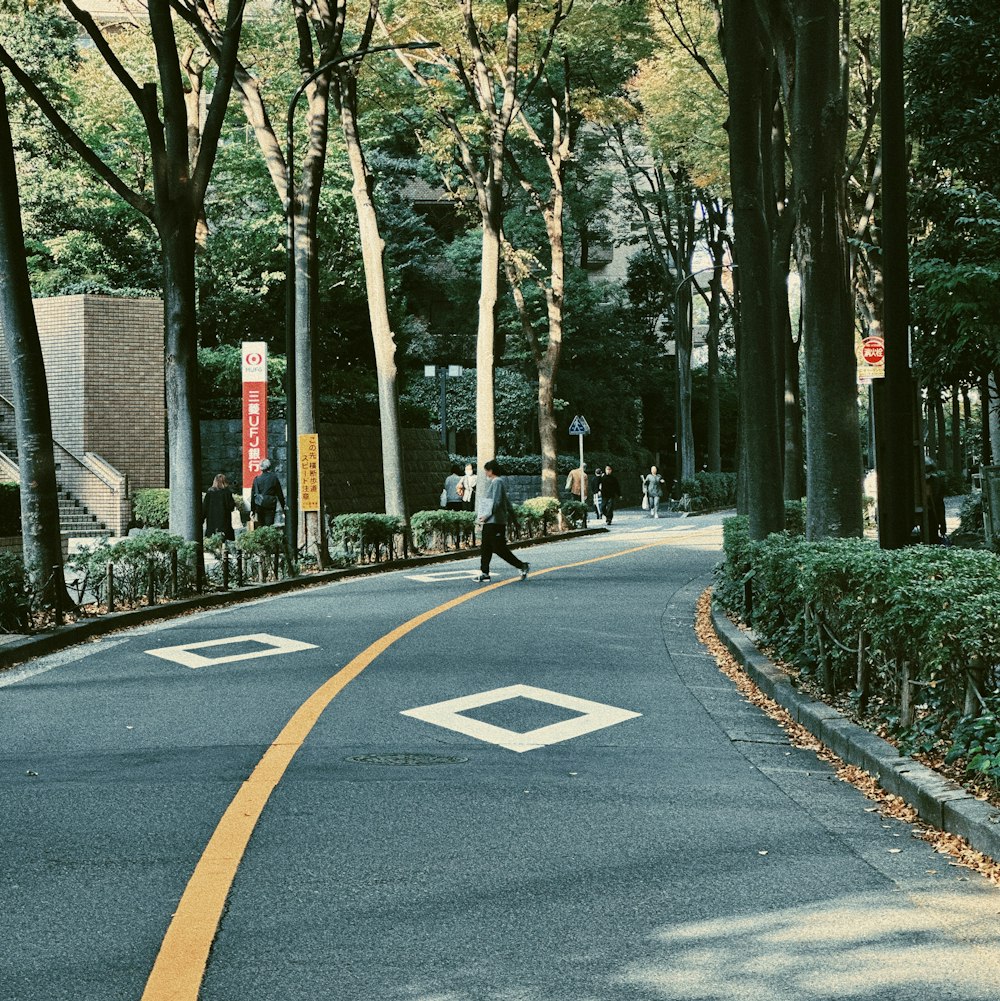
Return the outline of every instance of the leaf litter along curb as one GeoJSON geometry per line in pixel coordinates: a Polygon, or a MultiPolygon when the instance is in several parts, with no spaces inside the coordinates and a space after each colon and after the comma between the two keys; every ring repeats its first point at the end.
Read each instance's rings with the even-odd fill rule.
{"type": "Polygon", "coordinates": [[[929,827],[919,820],[917,811],[901,798],[882,789],[872,775],[856,766],[847,764],[827,747],[806,728],[795,721],[785,709],[758,688],[720,640],[713,626],[710,615],[712,591],[709,587],[699,598],[696,607],[695,632],[698,639],[715,659],[720,670],[733,681],[738,690],[749,703],[759,708],[785,730],[793,746],[811,751],[834,768],[837,778],[856,787],[868,799],[875,803],[880,814],[911,825],[913,836],[931,844],[938,853],[952,857],[949,865],[967,868],[979,873],[995,885],[1000,886],[1000,863],[973,848],[964,838],[929,827]]]}

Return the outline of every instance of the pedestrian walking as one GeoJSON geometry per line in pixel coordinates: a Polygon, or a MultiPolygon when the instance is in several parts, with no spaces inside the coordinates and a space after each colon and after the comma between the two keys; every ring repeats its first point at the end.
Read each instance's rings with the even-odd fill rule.
{"type": "Polygon", "coordinates": [[[599,465],[595,471],[591,486],[592,498],[597,518],[603,517],[603,506],[602,487],[604,471],[599,465]]]}
{"type": "Polygon", "coordinates": [[[277,476],[272,470],[270,459],[263,459],[260,465],[260,473],[254,478],[251,488],[251,514],[257,526],[273,525],[278,505],[284,509],[286,505],[280,481],[277,476]]]}
{"type": "Polygon", "coordinates": [[[506,541],[506,528],[509,518],[514,517],[514,509],[509,499],[499,465],[495,460],[489,460],[484,465],[486,480],[479,492],[477,504],[477,520],[481,528],[481,572],[475,579],[479,582],[490,583],[490,563],[494,553],[519,570],[522,582],[528,576],[529,564],[518,559],[510,550],[506,541]]]}
{"type": "Polygon", "coordinates": [[[589,494],[588,486],[589,482],[586,470],[586,463],[582,463],[580,467],[575,468],[571,470],[567,477],[565,488],[578,500],[584,500],[589,494]]]}
{"type": "Polygon", "coordinates": [[[463,498],[460,486],[462,479],[461,467],[457,465],[452,465],[450,474],[446,477],[442,496],[445,501],[444,507],[448,510],[463,510],[463,498]]]}
{"type": "Polygon", "coordinates": [[[477,475],[475,472],[473,464],[467,463],[465,467],[465,473],[462,477],[458,489],[462,499],[464,509],[471,511],[475,510],[475,498],[477,482],[477,475]]]}
{"type": "Polygon", "coordinates": [[[205,494],[203,500],[203,511],[205,519],[205,537],[221,534],[227,541],[233,541],[235,537],[232,521],[232,512],[236,508],[231,489],[224,474],[220,473],[215,476],[212,485],[205,494]]]}
{"type": "Polygon", "coordinates": [[[648,500],[648,505],[651,518],[659,518],[658,509],[664,481],[663,477],[658,474],[656,465],[650,467],[650,473],[643,478],[643,486],[644,492],[648,500]]]}
{"type": "Polygon", "coordinates": [[[611,465],[607,465],[601,480],[601,486],[602,506],[606,525],[610,526],[613,520],[616,503],[621,495],[620,485],[611,465]]]}

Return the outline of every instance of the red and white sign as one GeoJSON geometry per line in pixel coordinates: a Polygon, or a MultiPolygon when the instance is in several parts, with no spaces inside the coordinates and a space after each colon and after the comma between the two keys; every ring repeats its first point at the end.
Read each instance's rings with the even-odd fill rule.
{"type": "Polygon", "coordinates": [[[260,471],[260,463],[267,455],[267,346],[265,342],[242,342],[242,414],[243,436],[243,469],[242,478],[244,499],[249,500],[251,484],[260,471]]]}
{"type": "Polygon", "coordinates": [[[884,378],[885,372],[885,345],[884,338],[879,336],[870,336],[863,338],[856,336],[856,350],[859,381],[870,382],[870,380],[884,378]]]}
{"type": "Polygon", "coordinates": [[[883,337],[871,336],[863,339],[863,357],[865,362],[871,365],[876,365],[884,363],[884,341],[883,337]]]}

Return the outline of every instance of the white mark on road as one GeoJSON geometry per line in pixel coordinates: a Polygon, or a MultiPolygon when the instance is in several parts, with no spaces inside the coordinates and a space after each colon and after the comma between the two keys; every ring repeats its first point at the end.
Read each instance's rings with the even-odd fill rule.
{"type": "Polygon", "coordinates": [[[445,581],[462,580],[467,580],[474,579],[480,571],[476,568],[466,568],[464,569],[456,569],[420,574],[409,574],[405,575],[407,579],[414,580],[425,583],[437,583],[445,581]]]}
{"type": "Polygon", "coordinates": [[[531,686],[518,684],[402,711],[402,714],[520,753],[561,742],[641,716],[636,712],[531,686]],[[578,717],[521,733],[461,715],[466,711],[516,698],[523,698],[564,708],[581,713],[578,717]]]}
{"type": "Polygon", "coordinates": [[[231,636],[213,640],[148,650],[147,654],[175,662],[193,669],[218,665],[317,648],[316,645],[263,633],[231,636]],[[256,648],[217,657],[206,656],[196,652],[222,646],[247,643],[257,644],[256,648]]]}

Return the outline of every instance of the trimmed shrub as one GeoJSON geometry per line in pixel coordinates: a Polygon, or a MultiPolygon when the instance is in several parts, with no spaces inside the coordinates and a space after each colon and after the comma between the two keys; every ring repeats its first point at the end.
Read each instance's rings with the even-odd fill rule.
{"type": "Polygon", "coordinates": [[[157,596],[181,596],[195,594],[197,582],[196,560],[197,546],[161,529],[148,529],[113,543],[104,542],[82,548],[67,561],[67,566],[76,576],[76,588],[80,599],[87,593],[95,595],[99,604],[107,603],[106,584],[108,563],[112,564],[116,604],[139,605],[147,595],[151,567],[157,596]],[[175,557],[177,569],[176,594],[174,590],[173,569],[175,557]]]}
{"type": "Polygon", "coordinates": [[[673,509],[695,512],[703,512],[735,507],[736,503],[737,478],[735,473],[722,473],[698,472],[693,479],[682,479],[673,486],[671,493],[673,509]]]}
{"type": "Polygon", "coordinates": [[[30,631],[32,595],[24,565],[20,556],[10,552],[0,551],[0,630],[7,632],[25,632],[30,631]]]}
{"type": "MultiPolygon", "coordinates": [[[[760,542],[749,542],[744,519],[734,518],[724,525],[725,562],[716,569],[716,599],[729,611],[745,619],[742,584],[752,572],[753,598],[752,624],[762,643],[807,676],[814,675],[829,694],[853,689],[862,707],[877,703],[887,724],[901,735],[904,745],[926,747],[944,738],[964,711],[978,719],[982,702],[995,697],[993,671],[1000,662],[1000,561],[994,553],[939,546],[917,546],[890,552],[871,541],[855,539],[812,542],[780,532],[760,542]]],[[[962,732],[970,755],[980,754],[985,734],[969,723],[962,732]],[[970,742],[980,740],[979,751],[970,742]]]]}
{"type": "Polygon", "coordinates": [[[21,533],[20,488],[16,482],[0,482],[0,536],[13,536],[21,533]]]}
{"type": "Polygon", "coordinates": [[[475,512],[438,509],[415,512],[409,520],[414,544],[418,549],[433,548],[438,549],[459,548],[463,545],[472,544],[476,527],[476,517],[475,512]]]}
{"type": "Polygon", "coordinates": [[[284,556],[287,562],[286,536],[283,528],[271,525],[240,533],[236,541],[236,548],[244,554],[245,559],[256,564],[259,577],[263,583],[272,572],[277,580],[279,575],[276,563],[284,556]]]}
{"type": "Polygon", "coordinates": [[[134,522],[141,527],[161,529],[167,529],[169,525],[169,488],[148,488],[135,491],[132,505],[134,522]]]}
{"type": "Polygon", "coordinates": [[[569,500],[561,502],[560,507],[564,520],[570,528],[579,528],[584,526],[588,515],[591,509],[590,504],[580,501],[569,500]]]}
{"type": "Polygon", "coordinates": [[[342,549],[347,558],[354,562],[376,562],[384,557],[391,560],[394,556],[395,537],[403,531],[403,520],[392,515],[361,513],[337,515],[330,523],[330,540],[342,549]]]}

